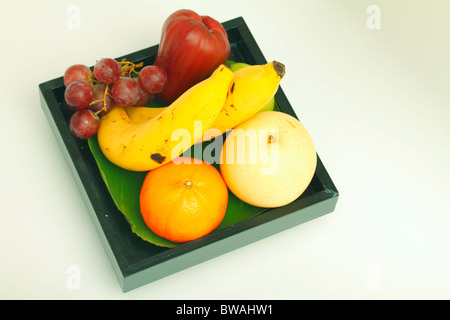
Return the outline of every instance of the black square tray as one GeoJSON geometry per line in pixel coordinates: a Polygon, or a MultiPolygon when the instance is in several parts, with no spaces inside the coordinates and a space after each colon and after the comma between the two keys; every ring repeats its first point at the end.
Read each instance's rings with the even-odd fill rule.
{"type": "MultiPolygon", "coordinates": [[[[70,114],[63,104],[64,89],[63,76],[39,85],[42,107],[76,181],[96,229],[110,260],[123,292],[126,292],[261,239],[276,233],[334,211],[339,194],[319,157],[315,174],[307,190],[294,202],[286,206],[268,210],[255,217],[190,242],[185,243],[173,248],[158,247],[141,239],[132,232],[128,223],[115,205],[103,181],[95,161],[85,140],[76,139],[71,133],[68,124],[70,114]]],[[[228,34],[231,47],[230,60],[252,64],[266,64],[266,61],[242,16],[223,23],[228,34]]],[[[156,45],[116,59],[126,58],[129,62],[153,64],[159,46],[156,45]]],[[[275,97],[277,104],[281,111],[298,118],[280,87],[275,97]]]]}

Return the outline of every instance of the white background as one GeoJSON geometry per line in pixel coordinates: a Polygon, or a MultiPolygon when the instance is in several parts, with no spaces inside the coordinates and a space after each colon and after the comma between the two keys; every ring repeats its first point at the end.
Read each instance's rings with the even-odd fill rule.
{"type": "Polygon", "coordinates": [[[0,184],[0,299],[11,299],[450,299],[450,208],[449,201],[450,125],[450,5],[450,1],[324,0],[156,1],[151,0],[109,1],[60,0],[56,1],[0,1],[0,135],[1,139],[0,184]],[[288,70],[281,85],[297,114],[312,136],[320,156],[340,192],[337,208],[333,213],[208,261],[125,294],[121,290],[66,163],[40,106],[38,84],[62,75],[67,67],[76,63],[92,65],[101,57],[118,57],[159,43],[161,27],[166,17],[179,8],[188,8],[221,21],[243,16],[266,58],[283,62],[288,70]],[[368,5],[377,5],[381,11],[380,30],[367,28],[368,5]],[[66,286],[72,265],[81,271],[80,289],[66,286]],[[68,27],[71,4],[80,9],[80,28],[68,27]]]}

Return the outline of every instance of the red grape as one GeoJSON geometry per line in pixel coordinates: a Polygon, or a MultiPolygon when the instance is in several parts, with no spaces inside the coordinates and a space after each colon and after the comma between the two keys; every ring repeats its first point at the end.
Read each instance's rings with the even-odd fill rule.
{"type": "Polygon", "coordinates": [[[115,102],[111,95],[111,86],[108,87],[108,91],[105,97],[105,93],[106,87],[108,86],[107,84],[99,83],[94,87],[93,92],[93,96],[92,101],[88,108],[96,113],[98,112],[99,115],[103,115],[107,113],[112,109],[115,104],[115,102]],[[106,103],[106,110],[104,110],[104,106],[106,103]],[[105,98],[105,101],[103,101],[103,98],[105,98]]]}
{"type": "Polygon", "coordinates": [[[140,86],[136,78],[133,79],[138,83],[140,92],[140,97],[136,103],[134,104],[137,106],[145,106],[151,103],[153,100],[155,96],[154,94],[150,93],[149,93],[140,86]]]}
{"type": "Polygon", "coordinates": [[[120,78],[122,72],[120,64],[112,58],[102,58],[95,64],[94,69],[94,74],[98,81],[109,84],[113,83],[120,78]]]}
{"type": "Polygon", "coordinates": [[[91,85],[87,82],[83,80],[76,80],[69,84],[69,85],[65,90],[65,99],[68,105],[76,110],[80,110],[85,108],[89,105],[92,100],[93,96],[93,89],[91,85]]]}
{"type": "Polygon", "coordinates": [[[100,124],[100,120],[98,116],[92,111],[88,109],[84,109],[78,111],[73,114],[71,118],[69,127],[73,135],[81,139],[86,139],[96,134],[99,128],[100,124]]]}
{"type": "Polygon", "coordinates": [[[147,92],[156,94],[162,91],[164,87],[167,82],[167,75],[165,71],[161,68],[157,66],[147,66],[142,68],[139,74],[139,83],[147,92]]]}
{"type": "Polygon", "coordinates": [[[124,106],[131,106],[136,104],[140,97],[140,92],[139,85],[131,78],[126,77],[122,77],[114,83],[111,92],[115,102],[119,105],[124,106]]]}
{"type": "Polygon", "coordinates": [[[71,66],[65,71],[64,76],[64,84],[66,87],[71,83],[76,80],[81,80],[88,81],[89,76],[93,73],[92,72],[86,65],[78,64],[76,64],[71,66]]]}

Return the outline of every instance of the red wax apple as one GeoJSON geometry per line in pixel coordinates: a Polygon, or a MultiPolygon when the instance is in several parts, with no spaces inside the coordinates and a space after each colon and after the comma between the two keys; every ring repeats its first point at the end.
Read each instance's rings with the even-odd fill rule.
{"type": "Polygon", "coordinates": [[[164,69],[167,75],[167,82],[162,92],[156,96],[162,103],[171,103],[192,86],[210,76],[217,67],[228,59],[230,52],[230,45],[226,31],[221,24],[214,19],[208,16],[201,16],[191,10],[183,9],[175,12],[168,17],[163,26],[161,38],[157,55],[154,65],[164,69]]]}

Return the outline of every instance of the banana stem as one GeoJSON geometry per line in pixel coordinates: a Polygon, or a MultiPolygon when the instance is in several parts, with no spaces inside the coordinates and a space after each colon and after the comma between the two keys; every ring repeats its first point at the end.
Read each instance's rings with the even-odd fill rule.
{"type": "Polygon", "coordinates": [[[274,69],[280,78],[283,78],[285,74],[285,65],[279,62],[275,61],[273,61],[273,65],[274,69]]]}

